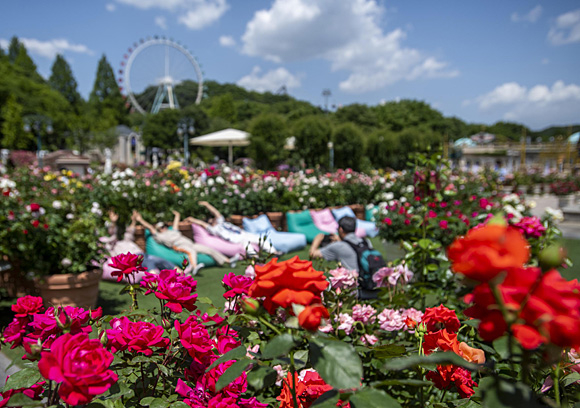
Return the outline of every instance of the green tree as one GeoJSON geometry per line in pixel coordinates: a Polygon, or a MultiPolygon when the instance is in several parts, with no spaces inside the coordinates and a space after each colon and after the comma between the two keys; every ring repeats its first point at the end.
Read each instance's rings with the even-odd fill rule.
{"type": "Polygon", "coordinates": [[[248,147],[248,152],[258,168],[267,169],[272,169],[286,158],[287,154],[284,148],[287,135],[284,117],[280,115],[270,113],[266,113],[259,116],[252,120],[249,127],[250,137],[250,144],[248,147]]]}
{"type": "MultiPolygon", "coordinates": [[[[125,106],[125,101],[120,91],[115,78],[113,70],[104,54],[99,62],[97,70],[95,82],[89,98],[89,110],[91,117],[96,117],[105,115],[114,117],[116,124],[127,123],[127,110],[125,106]]],[[[96,130],[107,130],[97,127],[96,130]]]]}
{"type": "Polygon", "coordinates": [[[400,150],[400,141],[398,135],[387,129],[378,129],[369,135],[366,148],[366,154],[374,168],[383,168],[390,167],[398,169],[399,165],[398,155],[400,150]]]}
{"type": "Polygon", "coordinates": [[[24,132],[24,122],[22,116],[23,108],[17,101],[15,96],[11,94],[2,108],[0,112],[0,116],[2,120],[2,124],[1,128],[2,134],[2,147],[10,149],[31,149],[34,145],[34,138],[31,133],[24,132]]]}
{"type": "Polygon", "coordinates": [[[183,146],[182,139],[178,137],[176,132],[178,123],[182,115],[182,114],[179,110],[169,109],[164,109],[156,114],[148,114],[143,129],[143,142],[146,147],[158,147],[166,149],[175,149],[183,146]]]}
{"type": "Polygon", "coordinates": [[[29,78],[37,82],[44,83],[44,80],[37,71],[36,65],[28,54],[28,53],[24,45],[21,44],[19,49],[18,54],[14,62],[14,66],[22,73],[29,78]]]}
{"type": "Polygon", "coordinates": [[[389,102],[372,108],[376,113],[379,124],[397,132],[409,127],[415,127],[421,125],[426,125],[435,130],[441,130],[444,118],[442,114],[423,101],[409,100],[402,100],[398,102],[389,102]]]}
{"type": "Polygon", "coordinates": [[[233,97],[231,93],[227,93],[213,98],[211,106],[209,113],[211,117],[220,118],[224,119],[229,122],[233,124],[236,120],[237,116],[236,106],[233,97]]]}
{"type": "Polygon", "coordinates": [[[360,170],[363,156],[364,154],[364,144],[362,134],[358,127],[352,123],[347,123],[340,125],[335,129],[333,134],[334,152],[334,160],[336,168],[351,168],[355,170],[360,170]]]}
{"type": "Polygon", "coordinates": [[[302,118],[295,122],[293,135],[296,137],[295,148],[295,153],[299,155],[303,159],[306,166],[311,167],[319,165],[327,166],[328,160],[328,143],[331,139],[332,129],[328,120],[324,116],[309,116],[302,118]]]}
{"type": "Polygon", "coordinates": [[[379,127],[376,110],[371,108],[367,105],[355,103],[341,107],[333,114],[339,122],[351,122],[365,128],[374,128],[379,127]]]}
{"type": "Polygon", "coordinates": [[[8,49],[8,53],[9,61],[10,63],[14,63],[19,53],[22,46],[22,45],[16,36],[12,36],[8,49]]]}
{"type": "Polygon", "coordinates": [[[64,96],[66,100],[70,103],[72,108],[75,113],[79,114],[82,109],[82,99],[77,89],[77,82],[74,77],[71,69],[69,65],[62,55],[58,54],[51,68],[51,74],[48,82],[50,86],[64,96]]]}

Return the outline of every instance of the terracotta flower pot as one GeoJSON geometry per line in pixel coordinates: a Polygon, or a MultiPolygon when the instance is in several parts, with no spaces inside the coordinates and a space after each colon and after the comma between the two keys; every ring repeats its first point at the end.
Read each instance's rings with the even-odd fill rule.
{"type": "Polygon", "coordinates": [[[134,236],[135,238],[135,242],[145,253],[146,247],[145,233],[145,229],[143,226],[139,225],[135,227],[135,232],[134,236]]]}
{"type": "Polygon", "coordinates": [[[228,217],[228,221],[237,226],[242,227],[243,223],[243,216],[241,215],[231,215],[228,217]]]}
{"type": "Polygon", "coordinates": [[[55,306],[72,306],[86,308],[95,308],[97,304],[99,289],[99,285],[103,271],[100,268],[78,274],[68,274],[52,275],[37,279],[37,287],[46,307],[55,306]]]}
{"type": "Polygon", "coordinates": [[[272,225],[276,230],[280,231],[284,231],[285,229],[284,220],[285,222],[285,217],[283,212],[266,212],[266,214],[272,225]]]}

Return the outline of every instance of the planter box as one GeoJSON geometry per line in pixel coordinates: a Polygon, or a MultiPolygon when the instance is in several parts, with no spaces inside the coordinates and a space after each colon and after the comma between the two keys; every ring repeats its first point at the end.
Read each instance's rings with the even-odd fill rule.
{"type": "Polygon", "coordinates": [[[99,289],[99,285],[102,274],[102,269],[93,269],[95,270],[85,272],[78,274],[69,274],[53,275],[37,279],[37,287],[43,300],[45,307],[69,306],[80,307],[85,309],[96,308],[97,304],[99,289]]]}
{"type": "Polygon", "coordinates": [[[266,212],[267,217],[269,218],[270,222],[275,229],[279,231],[286,231],[286,218],[284,213],[282,212],[266,212]]]}
{"type": "Polygon", "coordinates": [[[366,216],[365,208],[363,205],[359,204],[353,204],[348,206],[352,209],[355,214],[356,218],[361,220],[365,220],[366,216]]]}

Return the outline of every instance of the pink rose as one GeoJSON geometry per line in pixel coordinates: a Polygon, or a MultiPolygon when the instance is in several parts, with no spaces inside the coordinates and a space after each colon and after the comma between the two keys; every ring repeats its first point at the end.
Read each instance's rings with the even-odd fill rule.
{"type": "Polygon", "coordinates": [[[208,332],[204,325],[198,322],[194,316],[189,316],[184,323],[180,323],[177,319],[174,324],[181,342],[183,346],[194,360],[202,364],[210,357],[211,352],[213,345],[208,332]]]}
{"type": "Polygon", "coordinates": [[[372,279],[375,284],[376,287],[388,287],[389,283],[388,284],[388,279],[394,271],[393,268],[386,267],[382,267],[384,268],[380,268],[373,276],[372,279]]]}
{"type": "Polygon", "coordinates": [[[352,307],[352,316],[355,321],[360,321],[365,324],[372,323],[376,320],[376,315],[377,311],[372,306],[368,305],[362,305],[358,304],[352,307]]]}
{"type": "Polygon", "coordinates": [[[329,271],[329,275],[330,275],[328,279],[333,289],[345,289],[356,288],[358,284],[358,272],[355,270],[350,270],[341,267],[333,270],[329,271]]]}
{"type": "Polygon", "coordinates": [[[58,393],[62,400],[68,404],[75,405],[88,404],[95,396],[105,393],[117,380],[117,374],[108,369],[114,358],[112,354],[104,348],[98,339],[89,339],[87,335],[83,333],[72,335],[67,332],[53,342],[50,351],[43,351],[38,366],[40,372],[43,377],[61,384],[58,393]]]}
{"type": "Polygon", "coordinates": [[[378,338],[376,336],[367,334],[365,334],[361,337],[360,341],[367,345],[373,345],[378,342],[378,338]]]}
{"type": "Polygon", "coordinates": [[[381,329],[387,331],[394,331],[401,330],[406,327],[404,319],[399,310],[390,309],[386,308],[378,315],[379,323],[381,329]]]}
{"type": "Polygon", "coordinates": [[[197,282],[190,276],[185,276],[175,270],[163,270],[157,275],[147,273],[140,284],[148,289],[145,294],[154,293],[157,298],[166,301],[165,306],[177,313],[182,312],[183,308],[191,312],[196,309],[195,303],[197,298],[197,294],[192,294],[196,289],[197,282]]]}
{"type": "Polygon", "coordinates": [[[128,277],[137,272],[146,271],[146,268],[142,266],[143,259],[143,255],[137,255],[130,253],[120,254],[112,258],[111,263],[107,264],[112,268],[118,270],[112,272],[110,276],[117,276],[117,281],[120,283],[124,276],[128,277]]]}
{"type": "Polygon", "coordinates": [[[409,308],[402,311],[401,315],[403,320],[405,323],[407,331],[412,333],[415,331],[413,330],[422,320],[423,316],[423,312],[413,308],[409,308]]]}
{"type": "Polygon", "coordinates": [[[142,321],[136,322],[130,321],[127,317],[114,318],[110,323],[112,329],[106,330],[108,341],[108,346],[114,352],[126,350],[142,353],[147,356],[151,356],[153,353],[152,347],[166,347],[171,343],[169,339],[162,337],[164,333],[163,327],[142,321]]]}
{"type": "Polygon", "coordinates": [[[345,313],[340,313],[337,319],[339,323],[338,330],[343,330],[349,336],[352,331],[352,327],[355,321],[354,320],[351,316],[345,313]]]}
{"type": "Polygon", "coordinates": [[[6,344],[11,344],[11,350],[21,345],[25,336],[28,323],[28,319],[24,318],[19,318],[15,317],[11,323],[5,328],[2,335],[6,344]]]}
{"type": "Polygon", "coordinates": [[[232,298],[243,294],[247,295],[250,287],[254,279],[244,276],[237,275],[233,273],[228,273],[223,277],[222,283],[227,287],[232,288],[223,294],[224,298],[232,298]]]}
{"type": "Polygon", "coordinates": [[[43,302],[41,297],[29,296],[25,296],[18,299],[16,304],[12,305],[12,309],[15,313],[15,317],[25,317],[29,315],[33,315],[44,311],[43,302]]]}
{"type": "Polygon", "coordinates": [[[441,220],[439,223],[440,228],[443,229],[447,229],[448,227],[448,221],[446,220],[441,220]]]}

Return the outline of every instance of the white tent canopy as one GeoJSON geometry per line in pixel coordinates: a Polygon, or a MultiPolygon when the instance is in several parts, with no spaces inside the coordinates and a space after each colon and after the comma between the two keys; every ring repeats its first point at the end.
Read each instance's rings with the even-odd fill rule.
{"type": "Polygon", "coordinates": [[[250,134],[244,131],[230,128],[190,139],[190,144],[195,145],[221,147],[228,146],[228,161],[230,165],[232,165],[233,159],[233,146],[246,146],[250,144],[249,138],[250,134]]]}

